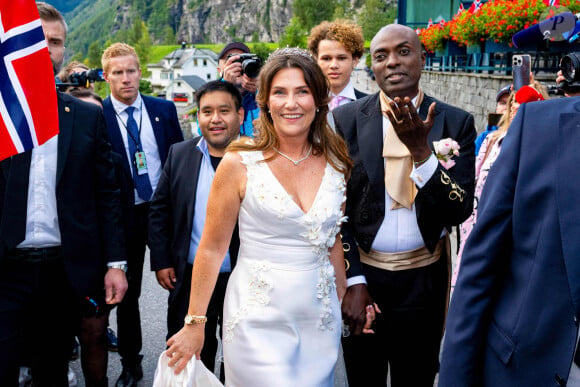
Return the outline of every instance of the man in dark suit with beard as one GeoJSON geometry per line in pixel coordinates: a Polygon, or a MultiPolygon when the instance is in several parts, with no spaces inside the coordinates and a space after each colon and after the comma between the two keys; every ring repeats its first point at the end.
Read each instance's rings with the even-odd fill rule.
{"type": "MultiPolygon", "coordinates": [[[[115,178],[110,146],[108,145],[102,112],[98,107],[57,92],[59,127],[59,134],[38,147],[0,162],[0,386],[17,386],[20,365],[31,365],[34,384],[40,386],[66,386],[72,337],[80,323],[81,312],[97,314],[99,309],[121,301],[126,291],[124,241],[121,232],[121,211],[118,185],[115,178]]],[[[62,64],[66,34],[66,24],[60,13],[53,7],[44,3],[37,4],[55,75],[62,64]]],[[[87,386],[107,385],[105,381],[87,381],[87,386]]]]}
{"type": "MultiPolygon", "coordinates": [[[[203,229],[210,188],[217,166],[225,153],[226,146],[239,135],[240,126],[244,118],[241,94],[233,84],[225,81],[214,81],[206,84],[197,91],[195,99],[198,103],[198,122],[203,136],[172,146],[151,204],[150,215],[149,238],[151,242],[151,268],[156,271],[157,280],[164,289],[169,290],[168,313],[167,317],[168,331],[167,338],[171,337],[183,327],[188,310],[193,262],[203,229]]],[[[223,304],[228,278],[237,258],[239,246],[239,237],[237,227],[233,233],[229,251],[222,265],[215,289],[209,305],[205,330],[205,344],[200,357],[207,368],[213,371],[217,349],[216,328],[218,323],[222,321],[223,304]]]]}
{"type": "Polygon", "coordinates": [[[347,186],[346,214],[349,220],[342,228],[349,287],[342,303],[343,317],[352,334],[343,340],[346,367],[350,386],[384,386],[390,369],[392,386],[432,386],[438,367],[438,355],[448,295],[449,273],[449,255],[448,230],[468,217],[472,210],[474,183],[474,119],[470,114],[425,95],[418,86],[426,56],[414,30],[401,25],[389,25],[382,28],[371,41],[372,68],[381,92],[337,108],[333,112],[337,130],[345,139],[355,164],[347,186]],[[447,137],[456,140],[461,147],[459,156],[454,159],[455,165],[446,169],[438,161],[431,148],[432,142],[447,137]],[[360,335],[365,322],[367,306],[378,305],[373,335],[360,335]]]}

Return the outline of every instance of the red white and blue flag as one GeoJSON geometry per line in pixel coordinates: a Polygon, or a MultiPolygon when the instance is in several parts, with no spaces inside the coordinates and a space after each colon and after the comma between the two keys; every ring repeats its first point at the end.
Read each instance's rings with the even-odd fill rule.
{"type": "Polygon", "coordinates": [[[462,13],[465,9],[463,5],[463,3],[460,3],[458,10],[456,13],[456,15],[458,15],[462,13]]]}
{"type": "Polygon", "coordinates": [[[35,0],[0,0],[0,160],[39,146],[58,133],[58,113],[53,70],[35,0]]]}
{"type": "Polygon", "coordinates": [[[560,7],[560,1],[558,0],[543,0],[544,4],[548,6],[560,7]]]}
{"type": "Polygon", "coordinates": [[[477,12],[478,12],[482,5],[482,4],[481,0],[475,0],[471,5],[469,9],[469,12],[473,14],[477,12]]]}
{"type": "Polygon", "coordinates": [[[431,17],[428,21],[427,26],[427,28],[431,28],[429,27],[433,26],[433,22],[431,17]]]}

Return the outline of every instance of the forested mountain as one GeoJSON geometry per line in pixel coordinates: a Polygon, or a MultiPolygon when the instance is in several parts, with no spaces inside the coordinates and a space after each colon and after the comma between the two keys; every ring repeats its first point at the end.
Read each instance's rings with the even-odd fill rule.
{"type": "Polygon", "coordinates": [[[288,38],[293,45],[297,39],[303,41],[311,27],[323,20],[332,20],[338,17],[356,19],[363,27],[368,40],[372,35],[372,30],[393,18],[397,0],[200,0],[47,0],[65,13],[69,28],[69,36],[67,40],[67,47],[80,57],[91,56],[91,46],[95,51],[107,42],[124,41],[135,43],[140,40],[144,40],[143,44],[175,44],[183,41],[189,43],[223,43],[233,40],[252,42],[277,42],[288,38]]]}
{"type": "Polygon", "coordinates": [[[79,5],[82,1],[82,0],[50,0],[46,2],[49,3],[56,7],[57,9],[63,13],[66,13],[71,11],[79,5]]]}

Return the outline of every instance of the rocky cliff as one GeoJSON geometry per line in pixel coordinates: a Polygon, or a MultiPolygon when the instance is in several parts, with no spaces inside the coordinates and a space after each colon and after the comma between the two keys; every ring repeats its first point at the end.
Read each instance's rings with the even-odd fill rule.
{"type": "Polygon", "coordinates": [[[292,0],[178,0],[174,14],[180,21],[176,33],[176,39],[192,43],[209,42],[215,43],[230,41],[234,38],[244,41],[252,41],[269,42],[278,41],[292,15],[292,0]]]}

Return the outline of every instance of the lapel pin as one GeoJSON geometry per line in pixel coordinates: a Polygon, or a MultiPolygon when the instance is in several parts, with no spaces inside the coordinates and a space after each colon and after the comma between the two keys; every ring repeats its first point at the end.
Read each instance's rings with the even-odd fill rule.
{"type": "Polygon", "coordinates": [[[67,105],[64,110],[66,111],[64,112],[68,112],[66,113],[70,112],[70,109],[67,105]]]}
{"type": "Polygon", "coordinates": [[[158,122],[159,122],[159,117],[155,117],[155,121],[158,122]]]}

